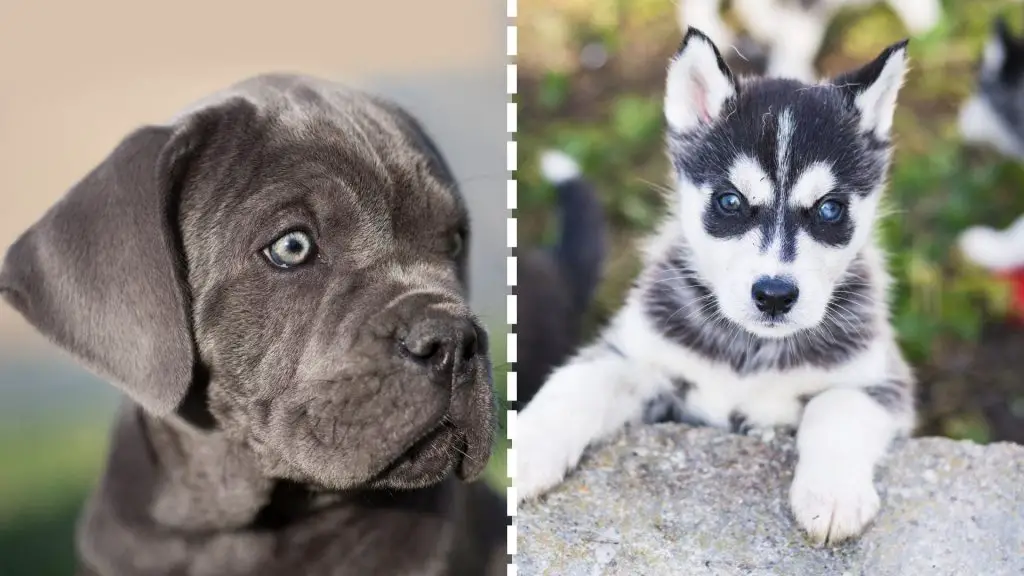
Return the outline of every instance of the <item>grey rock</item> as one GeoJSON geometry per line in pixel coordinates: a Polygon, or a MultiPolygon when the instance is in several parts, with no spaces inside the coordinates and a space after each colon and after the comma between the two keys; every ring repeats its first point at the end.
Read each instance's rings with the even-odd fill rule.
{"type": "Polygon", "coordinates": [[[592,451],[562,485],[541,499],[520,505],[516,562],[519,575],[604,576],[710,575],[778,576],[1019,576],[1024,575],[1024,447],[1009,443],[984,445],[938,438],[922,438],[899,443],[880,469],[876,484],[882,499],[882,511],[860,539],[831,547],[813,547],[793,520],[788,507],[788,490],[796,457],[792,434],[780,433],[764,438],[745,437],[709,429],[695,429],[677,425],[635,427],[592,451]]]}

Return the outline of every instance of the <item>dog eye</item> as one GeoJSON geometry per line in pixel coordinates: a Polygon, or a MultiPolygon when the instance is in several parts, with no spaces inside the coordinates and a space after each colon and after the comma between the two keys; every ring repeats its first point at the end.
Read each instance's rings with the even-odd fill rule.
{"type": "Polygon", "coordinates": [[[313,254],[315,246],[309,235],[300,231],[292,231],[280,237],[264,249],[264,254],[271,264],[280,268],[291,268],[305,263],[313,254]]]}
{"type": "Polygon", "coordinates": [[[843,215],[844,211],[844,207],[840,202],[830,199],[822,202],[818,205],[817,212],[817,216],[822,222],[829,223],[837,222],[843,215]]]}
{"type": "Polygon", "coordinates": [[[732,192],[726,192],[719,195],[714,199],[717,206],[723,213],[730,214],[735,214],[740,212],[744,206],[744,200],[738,193],[732,192]]]}

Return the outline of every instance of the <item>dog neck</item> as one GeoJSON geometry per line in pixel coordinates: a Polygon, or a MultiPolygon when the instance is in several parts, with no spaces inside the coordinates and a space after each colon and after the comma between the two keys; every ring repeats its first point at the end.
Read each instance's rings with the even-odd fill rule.
{"type": "Polygon", "coordinates": [[[218,432],[198,431],[172,419],[158,419],[145,415],[139,407],[128,404],[120,410],[105,474],[86,508],[78,533],[78,547],[83,561],[99,574],[169,574],[182,567],[204,562],[216,567],[215,574],[256,574],[268,569],[270,563],[280,570],[289,564],[273,551],[276,536],[295,530],[319,540],[313,553],[324,554],[326,549],[336,561],[345,561],[347,551],[363,550],[360,564],[371,568],[365,546],[399,529],[432,536],[430,544],[417,552],[419,562],[445,564],[452,539],[452,510],[459,508],[454,480],[421,490],[391,493],[347,493],[311,491],[300,486],[268,479],[260,473],[247,449],[218,432]],[[153,566],[138,566],[140,557],[153,562],[153,566]]]}

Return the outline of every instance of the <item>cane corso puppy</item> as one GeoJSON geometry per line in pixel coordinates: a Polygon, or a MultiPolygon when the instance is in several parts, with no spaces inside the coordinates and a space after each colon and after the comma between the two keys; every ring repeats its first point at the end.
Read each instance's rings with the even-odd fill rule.
{"type": "Polygon", "coordinates": [[[76,536],[81,574],[102,576],[167,575],[465,575],[505,573],[505,510],[503,500],[477,481],[490,455],[497,413],[485,332],[467,306],[466,272],[470,222],[455,181],[438,149],[411,116],[392,103],[314,78],[270,74],[247,80],[186,110],[168,123],[139,128],[10,247],[0,273],[0,294],[40,332],[127,394],[113,436],[106,472],[85,508],[76,536]]]}

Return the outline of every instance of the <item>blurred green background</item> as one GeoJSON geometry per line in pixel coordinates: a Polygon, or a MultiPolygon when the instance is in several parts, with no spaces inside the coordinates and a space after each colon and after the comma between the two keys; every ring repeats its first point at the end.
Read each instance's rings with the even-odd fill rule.
{"type": "MultiPolygon", "coordinates": [[[[958,233],[972,224],[1006,225],[1024,211],[1024,173],[1019,164],[986,150],[966,149],[957,138],[957,109],[973,89],[976,65],[996,14],[1006,15],[1012,27],[1020,31],[1024,12],[1019,2],[1004,0],[945,1],[945,17],[939,28],[910,42],[911,70],[901,94],[895,122],[896,155],[888,195],[889,204],[882,230],[896,281],[894,321],[903,345],[921,380],[922,434],[942,435],[979,441],[1024,440],[1024,331],[1004,320],[1009,293],[1005,284],[962,262],[952,245],[958,233]]],[[[615,311],[638,269],[634,240],[650,231],[661,209],[659,187],[668,182],[669,166],[663,151],[662,97],[665,68],[681,37],[674,2],[663,0],[521,0],[519,4],[519,233],[522,246],[549,241],[553,232],[553,190],[540,180],[536,162],[542,149],[557,147],[573,155],[599,189],[613,228],[612,253],[589,321],[591,329],[615,311]],[[607,53],[603,66],[583,66],[581,54],[607,53]]],[[[908,34],[886,4],[846,10],[834,20],[817,62],[825,75],[833,75],[872,60],[884,47],[908,34]]]]}
{"type": "MultiPolygon", "coordinates": [[[[84,500],[101,473],[106,453],[111,420],[118,398],[112,387],[83,371],[68,360],[50,355],[13,357],[0,354],[0,382],[39,382],[47,385],[4,389],[0,406],[0,576],[54,576],[71,574],[74,560],[72,538],[75,521],[84,500]]],[[[508,366],[505,360],[507,326],[492,323],[491,346],[497,396],[503,400],[508,366]]],[[[508,482],[505,464],[507,441],[504,430],[505,410],[503,406],[500,412],[501,432],[485,480],[503,494],[508,482]]]]}

